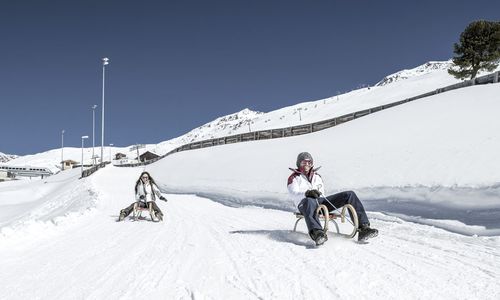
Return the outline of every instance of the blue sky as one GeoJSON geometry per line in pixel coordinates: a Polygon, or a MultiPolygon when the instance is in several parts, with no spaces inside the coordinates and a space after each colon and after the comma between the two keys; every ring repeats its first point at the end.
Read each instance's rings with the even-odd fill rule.
{"type": "Polygon", "coordinates": [[[100,145],[101,67],[100,58],[107,56],[111,61],[106,73],[106,124],[105,143],[123,147],[135,143],[157,143],[183,134],[220,116],[248,108],[265,112],[305,101],[320,99],[353,89],[362,84],[374,84],[388,74],[433,60],[445,60],[452,57],[453,43],[458,41],[459,35],[470,22],[477,19],[500,20],[500,1],[286,1],[92,1],[1,1],[0,3],[0,105],[2,113],[0,131],[0,152],[22,155],[60,148],[60,131],[65,128],[65,146],[80,146],[80,136],[92,134],[92,105],[97,104],[96,119],[96,144],[100,145]]]}

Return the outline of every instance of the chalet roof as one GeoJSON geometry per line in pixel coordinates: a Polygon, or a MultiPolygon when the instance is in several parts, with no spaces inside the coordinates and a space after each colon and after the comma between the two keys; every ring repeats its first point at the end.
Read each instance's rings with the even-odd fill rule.
{"type": "Polygon", "coordinates": [[[79,162],[69,159],[68,160],[64,160],[61,162],[66,163],[75,164],[79,163],[79,162]]]}

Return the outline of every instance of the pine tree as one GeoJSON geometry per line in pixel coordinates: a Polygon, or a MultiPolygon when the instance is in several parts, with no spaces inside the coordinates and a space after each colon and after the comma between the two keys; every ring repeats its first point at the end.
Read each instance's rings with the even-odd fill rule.
{"type": "Polygon", "coordinates": [[[452,67],[448,71],[448,73],[459,79],[466,79],[469,75],[471,79],[475,78],[478,72],[481,70],[493,71],[498,66],[498,62],[500,58],[500,22],[493,22],[481,20],[470,23],[460,36],[460,42],[454,44],[454,52],[457,56],[452,59],[455,66],[458,70],[452,67]]]}

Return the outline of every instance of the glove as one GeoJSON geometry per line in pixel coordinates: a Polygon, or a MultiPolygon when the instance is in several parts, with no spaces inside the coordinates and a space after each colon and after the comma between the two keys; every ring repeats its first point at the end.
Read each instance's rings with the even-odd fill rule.
{"type": "Polygon", "coordinates": [[[164,201],[167,202],[168,200],[164,197],[162,196],[161,195],[159,199],[164,201]]]}
{"type": "Polygon", "coordinates": [[[307,197],[314,198],[319,198],[321,194],[318,190],[314,189],[313,190],[309,190],[305,192],[305,196],[307,197]]]}
{"type": "Polygon", "coordinates": [[[144,195],[140,195],[139,199],[143,200],[144,198],[145,200],[145,196],[144,195]]]}

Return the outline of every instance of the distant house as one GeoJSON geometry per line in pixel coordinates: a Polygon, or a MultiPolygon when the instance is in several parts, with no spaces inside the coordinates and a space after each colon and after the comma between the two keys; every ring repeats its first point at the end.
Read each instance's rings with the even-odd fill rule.
{"type": "Polygon", "coordinates": [[[141,153],[140,158],[139,156],[141,162],[149,161],[150,160],[160,157],[160,156],[152,152],[148,151],[147,151],[142,154],[141,153]]]}
{"type": "Polygon", "coordinates": [[[76,164],[77,166],[78,162],[71,160],[65,160],[61,163],[63,164],[63,170],[72,169],[76,164]]]}
{"type": "Polygon", "coordinates": [[[115,156],[115,160],[120,160],[127,157],[125,154],[121,153],[116,153],[115,156]]]}
{"type": "Polygon", "coordinates": [[[4,170],[0,170],[0,181],[4,181],[14,179],[15,177],[16,176],[12,173],[4,170]]]}

